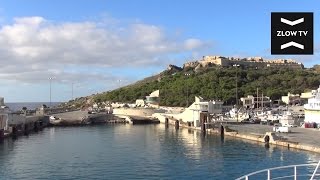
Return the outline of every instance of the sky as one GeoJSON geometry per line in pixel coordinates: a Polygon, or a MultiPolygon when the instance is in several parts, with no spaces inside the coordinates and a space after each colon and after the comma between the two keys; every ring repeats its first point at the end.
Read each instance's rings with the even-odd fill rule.
{"type": "Polygon", "coordinates": [[[6,102],[50,102],[50,84],[51,86],[51,101],[56,102],[68,101],[73,98],[85,96],[110,90],[129,84],[141,79],[161,72],[170,64],[182,66],[184,62],[201,59],[203,55],[215,55],[241,57],[248,57],[259,56],[267,59],[292,58],[302,63],[307,67],[311,67],[315,64],[320,64],[319,54],[320,46],[319,28],[320,8],[320,2],[316,0],[303,1],[299,0],[214,0],[174,0],[53,0],[6,0],[0,0],[0,96],[4,97],[6,102]],[[270,27],[271,12],[314,12],[314,55],[276,56],[270,53],[270,27]]]}

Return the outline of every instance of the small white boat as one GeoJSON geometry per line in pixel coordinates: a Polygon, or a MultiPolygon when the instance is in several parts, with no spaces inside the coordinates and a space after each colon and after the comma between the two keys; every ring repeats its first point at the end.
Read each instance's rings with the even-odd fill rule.
{"type": "Polygon", "coordinates": [[[61,118],[58,118],[54,116],[50,116],[49,118],[49,122],[54,125],[56,125],[60,123],[61,122],[61,118]]]}

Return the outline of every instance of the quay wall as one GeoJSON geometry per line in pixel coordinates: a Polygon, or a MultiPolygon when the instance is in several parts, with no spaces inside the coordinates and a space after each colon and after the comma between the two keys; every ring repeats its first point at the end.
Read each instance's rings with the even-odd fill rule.
{"type": "Polygon", "coordinates": [[[165,110],[149,108],[116,108],[114,109],[113,110],[113,114],[128,115],[132,116],[136,116],[149,117],[153,115],[151,114],[165,112],[165,110]]]}
{"type": "MultiPolygon", "coordinates": [[[[296,149],[309,151],[313,152],[320,153],[320,147],[312,145],[304,144],[297,142],[293,141],[281,140],[274,140],[269,142],[269,143],[275,145],[282,146],[290,148],[294,148],[296,149]]],[[[236,132],[225,132],[225,135],[234,137],[244,139],[265,143],[264,138],[264,137],[248,134],[239,134],[236,132]]]]}
{"type": "Polygon", "coordinates": [[[168,117],[166,117],[161,113],[155,113],[151,116],[155,118],[156,118],[161,122],[159,123],[163,123],[164,125],[165,121],[165,119],[168,117]]]}
{"type": "Polygon", "coordinates": [[[93,123],[103,123],[114,119],[114,115],[112,114],[102,114],[100,115],[94,116],[90,116],[90,121],[93,123]]]}
{"type": "MultiPolygon", "coordinates": [[[[268,132],[265,134],[261,134],[261,135],[250,133],[251,132],[245,133],[239,133],[236,131],[228,129],[226,125],[227,124],[223,124],[224,128],[224,135],[227,136],[243,139],[254,141],[262,143],[265,143],[265,136],[269,134],[270,138],[269,144],[291,148],[313,152],[320,153],[320,147],[308,144],[306,144],[294,141],[290,141],[285,139],[283,139],[272,132],[268,132]]],[[[165,124],[165,118],[169,118],[169,124],[173,125],[174,123],[174,119],[167,117],[164,114],[158,113],[154,114],[153,117],[157,118],[160,122],[161,123],[165,124]]],[[[221,133],[219,128],[214,128],[216,129],[207,129],[206,132],[212,134],[219,134],[221,133]]],[[[192,129],[201,131],[201,128],[197,127],[191,127],[181,124],[179,124],[180,127],[192,129]]]]}

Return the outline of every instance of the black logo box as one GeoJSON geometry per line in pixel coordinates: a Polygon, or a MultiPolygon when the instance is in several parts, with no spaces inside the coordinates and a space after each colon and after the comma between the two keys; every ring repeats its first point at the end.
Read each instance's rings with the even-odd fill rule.
{"type": "Polygon", "coordinates": [[[271,15],[271,54],[313,54],[313,13],[311,12],[298,12],[300,13],[292,12],[272,12],[271,15]],[[307,36],[300,36],[299,32],[296,36],[278,36],[278,31],[308,31],[307,36]],[[292,41],[298,43],[304,46],[304,49],[302,49],[292,46],[282,49],[281,50],[281,45],[291,42],[292,41]],[[292,26],[281,22],[281,18],[284,18],[290,21],[295,21],[299,19],[304,18],[304,22],[297,24],[292,26]]]}

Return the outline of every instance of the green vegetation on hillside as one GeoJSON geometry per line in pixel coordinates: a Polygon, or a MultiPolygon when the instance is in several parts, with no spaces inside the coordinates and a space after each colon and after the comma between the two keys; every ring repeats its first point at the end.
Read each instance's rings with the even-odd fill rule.
{"type": "Polygon", "coordinates": [[[277,69],[245,69],[239,68],[237,69],[233,67],[227,68],[214,67],[212,68],[205,68],[196,73],[189,69],[176,72],[165,71],[160,75],[161,79],[160,81],[154,80],[125,87],[112,91],[97,95],[93,98],[97,102],[108,101],[131,102],[129,103],[135,102],[136,99],[143,99],[154,90],[160,89],[160,104],[168,106],[186,106],[187,100],[187,93],[189,96],[189,104],[193,102],[195,95],[203,97],[205,99],[219,99],[225,101],[225,104],[235,104],[236,84],[236,71],[238,75],[238,98],[249,95],[256,95],[257,88],[259,88],[259,94],[263,93],[265,95],[270,96],[272,100],[280,99],[281,97],[289,92],[294,93],[301,93],[319,87],[320,83],[320,74],[310,70],[311,69],[299,69],[297,70],[281,68],[277,69]],[[190,73],[190,76],[186,76],[185,73],[190,73]]]}

